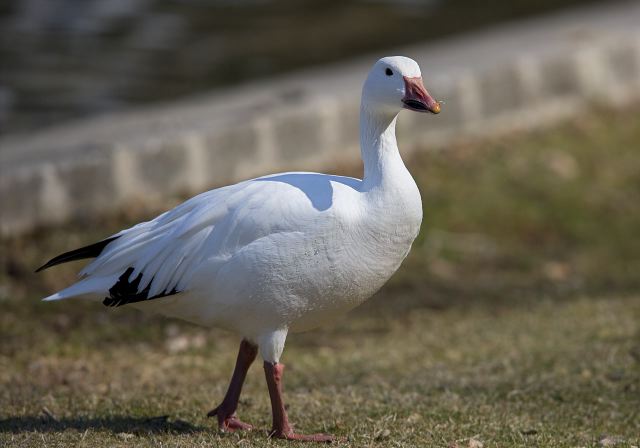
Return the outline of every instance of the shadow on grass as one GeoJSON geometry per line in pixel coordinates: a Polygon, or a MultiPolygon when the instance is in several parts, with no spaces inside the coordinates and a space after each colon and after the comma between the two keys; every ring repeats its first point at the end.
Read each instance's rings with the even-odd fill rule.
{"type": "Polygon", "coordinates": [[[91,429],[98,430],[105,429],[117,433],[192,433],[204,431],[210,429],[200,426],[195,426],[188,422],[181,420],[170,421],[167,416],[161,416],[146,418],[138,418],[123,416],[118,416],[99,418],[67,418],[57,419],[41,416],[27,416],[11,417],[0,421],[0,433],[43,432],[62,432],[69,429],[80,431],[91,429]]]}

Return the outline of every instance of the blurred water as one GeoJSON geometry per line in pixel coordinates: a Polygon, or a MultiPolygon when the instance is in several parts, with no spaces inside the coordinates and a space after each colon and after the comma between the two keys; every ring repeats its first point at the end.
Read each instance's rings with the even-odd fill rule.
{"type": "Polygon", "coordinates": [[[489,3],[472,0],[176,0],[4,0],[0,5],[0,133],[27,131],[78,117],[126,108],[138,104],[169,99],[214,87],[234,84],[250,79],[272,75],[296,68],[337,60],[365,52],[389,49],[402,44],[432,39],[517,17],[522,17],[589,0],[503,0],[489,3]]]}

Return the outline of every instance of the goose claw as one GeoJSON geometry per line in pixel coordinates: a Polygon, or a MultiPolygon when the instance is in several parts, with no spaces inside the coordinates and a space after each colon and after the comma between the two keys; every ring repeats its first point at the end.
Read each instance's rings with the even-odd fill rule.
{"type": "Polygon", "coordinates": [[[211,411],[207,414],[208,417],[212,417],[217,416],[218,424],[219,429],[224,432],[247,431],[254,429],[252,425],[241,421],[237,416],[235,412],[231,413],[224,412],[219,406],[211,411]]]}

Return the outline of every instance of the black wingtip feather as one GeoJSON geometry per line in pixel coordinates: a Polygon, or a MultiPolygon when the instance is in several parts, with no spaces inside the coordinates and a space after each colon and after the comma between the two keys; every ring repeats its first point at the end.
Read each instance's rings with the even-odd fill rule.
{"type": "Polygon", "coordinates": [[[166,290],[154,296],[149,296],[150,289],[154,279],[153,278],[143,291],[138,292],[139,286],[143,276],[142,272],[133,280],[128,279],[134,271],[134,267],[129,267],[119,278],[117,282],[109,289],[109,297],[105,297],[103,304],[108,307],[117,307],[131,303],[141,302],[147,300],[151,300],[177,294],[180,292],[175,288],[169,291],[166,290]]]}
{"type": "Polygon", "coordinates": [[[107,245],[119,237],[118,235],[87,246],[70,251],[54,257],[35,271],[37,273],[43,270],[51,267],[60,264],[72,261],[90,258],[95,258],[101,254],[101,253],[107,245]]]}

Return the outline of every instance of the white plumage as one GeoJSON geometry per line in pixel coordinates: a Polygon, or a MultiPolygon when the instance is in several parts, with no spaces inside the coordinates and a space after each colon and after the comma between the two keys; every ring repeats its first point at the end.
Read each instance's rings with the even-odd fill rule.
{"type": "MultiPolygon", "coordinates": [[[[361,109],[361,148],[364,165],[364,180],[313,173],[285,173],[262,177],[203,193],[152,220],[122,231],[99,245],[98,256],[79,273],[81,278],[76,284],[44,299],[51,300],[79,297],[98,299],[112,305],[127,304],[207,326],[214,326],[237,332],[251,344],[255,344],[266,362],[278,364],[288,331],[302,331],[318,326],[360,304],[381,287],[398,268],[418,233],[422,217],[421,199],[417,186],[402,161],[397,146],[395,134],[396,117],[402,108],[439,113],[439,106],[428,94],[422,84],[419,67],[413,60],[402,57],[383,58],[375,64],[364,85],[361,109]]],[[[80,256],[61,256],[44,266],[84,257],[80,248],[80,256]]]]}

